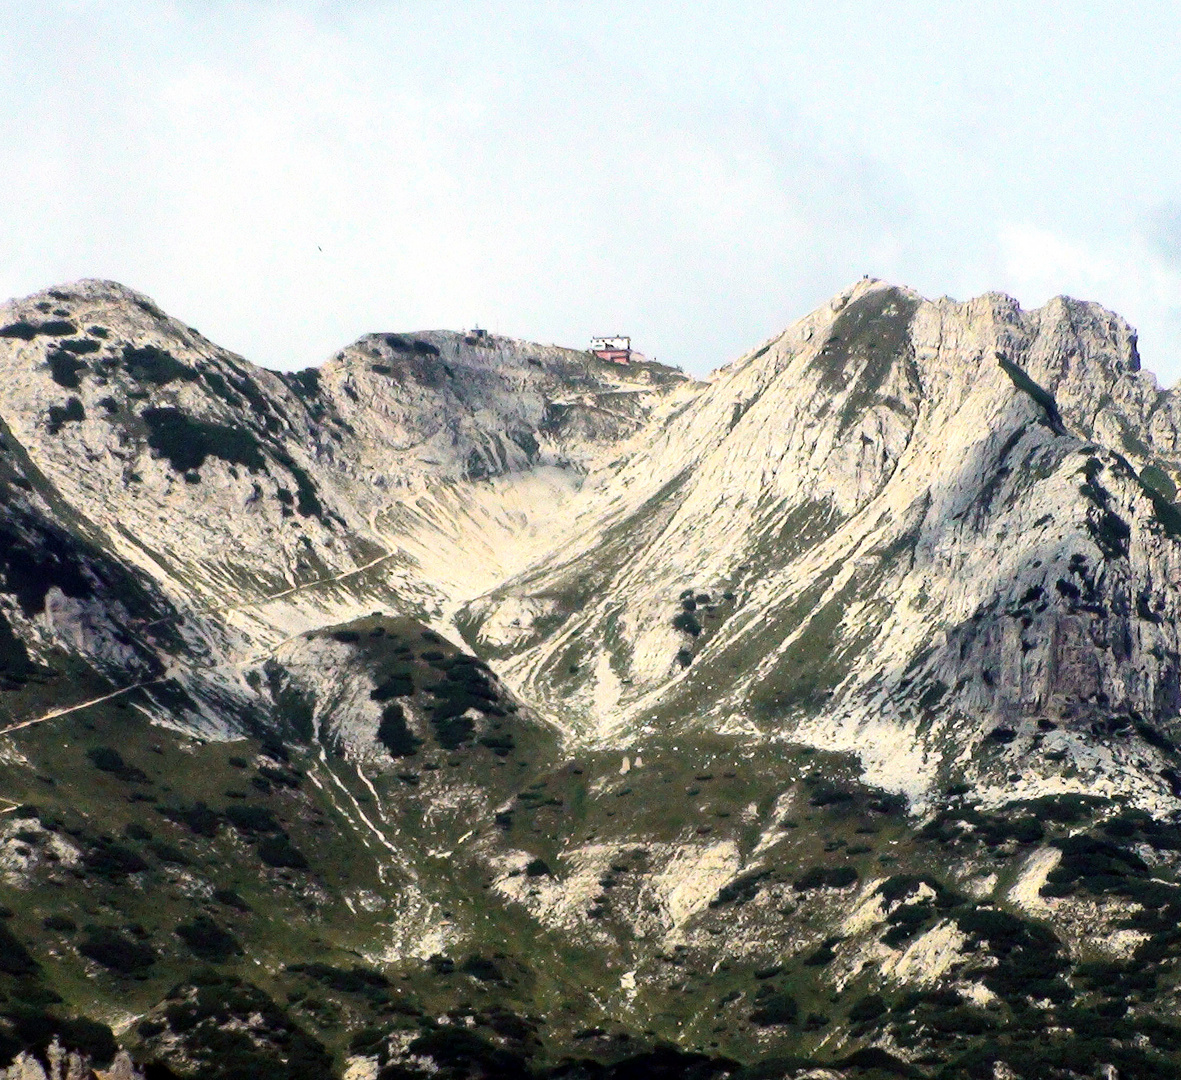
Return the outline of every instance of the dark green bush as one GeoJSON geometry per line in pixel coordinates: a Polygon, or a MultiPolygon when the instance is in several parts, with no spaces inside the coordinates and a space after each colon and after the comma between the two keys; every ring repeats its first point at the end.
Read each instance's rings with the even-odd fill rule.
{"type": "Polygon", "coordinates": [[[130,975],[144,970],[152,966],[156,960],[155,952],[148,944],[134,940],[114,928],[99,926],[87,926],[87,937],[78,948],[82,955],[119,974],[130,975]]]}
{"type": "Polygon", "coordinates": [[[72,340],[66,340],[61,342],[58,347],[60,350],[77,355],[82,355],[97,353],[102,347],[100,342],[95,340],[83,338],[72,340]]]}
{"type": "Polygon", "coordinates": [[[811,869],[793,883],[793,888],[797,891],[805,891],[818,888],[843,888],[853,884],[859,880],[858,873],[854,867],[845,866],[832,868],[820,867],[815,867],[811,869]]]}
{"type": "Polygon", "coordinates": [[[327,521],[316,491],[315,484],[305,470],[298,466],[292,458],[282,450],[274,449],[272,451],[276,459],[292,476],[296,484],[296,509],[301,516],[308,517],[314,516],[323,521],[327,521]]]}
{"type": "Polygon", "coordinates": [[[100,770],[114,775],[121,780],[129,782],[144,782],[148,779],[146,774],[140,769],[125,762],[119,752],[110,747],[100,746],[87,750],[87,756],[93,765],[100,770]]]}
{"type": "Polygon", "coordinates": [[[66,916],[56,915],[52,915],[43,919],[42,925],[45,929],[60,932],[73,932],[77,930],[77,925],[74,920],[66,916]]]}
{"type": "Polygon", "coordinates": [[[932,917],[934,913],[929,902],[917,904],[902,904],[888,917],[887,922],[890,928],[883,936],[882,942],[892,948],[897,948],[917,934],[932,917]]]}
{"type": "MultiPolygon", "coordinates": [[[[47,1049],[56,1037],[65,1047],[90,1057],[94,1065],[101,1067],[110,1063],[118,1049],[111,1030],[107,1025],[79,1017],[63,1018],[31,1005],[22,1003],[4,1007],[3,1015],[12,1027],[12,1054],[21,1049],[28,1050],[45,1061],[47,1049]]],[[[0,1043],[0,1062],[3,1062],[3,1045],[0,1043]]]]}
{"type": "Polygon", "coordinates": [[[414,692],[414,683],[410,672],[398,672],[389,676],[376,686],[370,695],[371,699],[378,701],[386,701],[396,697],[411,696],[414,692]]]}
{"type": "Polygon", "coordinates": [[[359,994],[369,996],[388,996],[383,993],[391,987],[390,980],[380,972],[357,966],[347,970],[320,963],[288,965],[286,970],[293,973],[302,974],[337,992],[359,994]]]}
{"type": "Polygon", "coordinates": [[[174,1051],[182,1057],[184,1075],[208,1080],[322,1080],[333,1075],[332,1060],[320,1042],[302,1029],[259,988],[238,980],[210,978],[195,987],[179,988],[164,1013],[176,1042],[174,1051]]]}
{"type": "Polygon", "coordinates": [[[473,955],[465,959],[458,969],[462,973],[485,982],[504,982],[504,977],[500,970],[492,960],[477,955],[473,955]]]}
{"type": "Polygon", "coordinates": [[[489,749],[499,757],[506,757],[517,747],[511,734],[506,732],[494,735],[484,735],[477,740],[480,745],[489,749]]]}
{"type": "Polygon", "coordinates": [[[174,407],[148,408],[140,415],[149,428],[148,443],[151,448],[169,461],[175,470],[181,473],[199,469],[210,455],[231,464],[239,464],[252,471],[264,470],[266,465],[255,435],[248,429],[221,425],[194,419],[174,407]]]}
{"type": "Polygon", "coordinates": [[[224,905],[234,908],[240,912],[247,913],[252,910],[247,903],[235,890],[228,888],[216,888],[213,893],[213,898],[218,902],[224,905]]]}
{"type": "Polygon", "coordinates": [[[31,342],[36,336],[41,335],[60,337],[65,336],[72,336],[78,333],[77,327],[71,322],[63,320],[51,320],[39,323],[33,323],[26,320],[21,320],[0,328],[0,337],[15,338],[31,342]]]}
{"type": "Polygon", "coordinates": [[[168,351],[149,344],[141,347],[125,346],[122,351],[123,362],[128,372],[138,381],[164,385],[175,380],[192,381],[197,380],[197,373],[191,368],[174,358],[168,351]]]}
{"type": "Polygon", "coordinates": [[[303,853],[293,846],[289,838],[284,835],[266,837],[258,846],[258,854],[261,860],[269,866],[276,868],[287,868],[300,870],[307,869],[309,865],[307,860],[303,853]]]}
{"type": "Polygon", "coordinates": [[[85,418],[85,411],[80,400],[76,397],[70,397],[65,406],[50,406],[48,410],[48,420],[47,429],[50,434],[57,434],[66,423],[82,422],[85,418]]]}
{"type": "Polygon", "coordinates": [[[314,397],[319,393],[320,385],[320,373],[318,368],[308,368],[299,371],[288,373],[287,378],[289,383],[301,397],[308,398],[314,397]]]}
{"type": "Polygon", "coordinates": [[[51,352],[48,357],[48,361],[51,377],[58,385],[68,389],[77,389],[81,384],[77,372],[87,369],[87,364],[79,360],[69,352],[58,349],[51,352]]]}
{"type": "Polygon", "coordinates": [[[417,1057],[430,1058],[444,1077],[481,1077],[490,1080],[505,1080],[528,1077],[531,1072],[526,1062],[521,1056],[493,1045],[478,1035],[461,1028],[450,1026],[430,1030],[409,1044],[408,1052],[417,1057]]]}
{"type": "Polygon", "coordinates": [[[849,1013],[849,1019],[855,1023],[861,1023],[874,1020],[887,1012],[887,1006],[880,994],[872,994],[862,998],[854,1004],[849,1013]]]}
{"type": "Polygon", "coordinates": [[[829,938],[803,960],[804,965],[810,967],[821,967],[825,966],[835,959],[836,955],[834,948],[841,938],[829,938]]]}
{"type": "Polygon", "coordinates": [[[248,834],[281,832],[281,826],[267,807],[252,805],[231,804],[224,811],[225,818],[237,831],[248,834]]]}
{"type": "Polygon", "coordinates": [[[94,874],[112,880],[117,880],[148,869],[148,865],[137,853],[130,849],[105,838],[99,838],[83,857],[83,865],[94,874]]]}
{"type": "Polygon", "coordinates": [[[0,972],[19,977],[30,975],[38,971],[38,965],[26,948],[12,933],[4,923],[0,923],[0,972]]]}
{"type": "Polygon", "coordinates": [[[199,801],[190,807],[183,806],[158,808],[157,812],[166,818],[187,827],[192,833],[211,839],[217,835],[222,821],[222,816],[210,808],[203,801],[199,801]]]}
{"type": "Polygon", "coordinates": [[[739,877],[721,888],[714,899],[710,901],[709,905],[712,909],[730,903],[739,906],[753,900],[757,895],[761,887],[761,883],[770,875],[770,871],[753,871],[739,877]]]}
{"type": "Polygon", "coordinates": [[[243,950],[235,938],[221,927],[211,918],[203,914],[198,914],[192,922],[178,925],[175,932],[184,942],[193,954],[199,959],[214,963],[222,963],[242,954],[243,950]]]}
{"type": "Polygon", "coordinates": [[[751,1022],[759,1026],[789,1025],[796,1022],[799,1012],[798,1004],[789,994],[776,991],[763,996],[757,1002],[757,1007],[750,1015],[751,1022]]]}
{"type": "Polygon", "coordinates": [[[377,732],[377,739],[389,752],[392,758],[414,756],[423,742],[410,729],[406,721],[405,713],[401,705],[395,701],[384,708],[377,732]]]}
{"type": "Polygon", "coordinates": [[[466,716],[442,715],[432,714],[430,718],[437,742],[445,750],[456,750],[471,740],[475,730],[474,722],[466,716]]]}
{"type": "Polygon", "coordinates": [[[1147,879],[1150,872],[1146,863],[1135,853],[1108,841],[1081,834],[1077,834],[1053,841],[1062,852],[1060,863],[1048,875],[1042,893],[1048,896],[1066,896],[1081,888],[1097,894],[1111,892],[1127,894],[1132,885],[1128,879],[1147,879]]]}
{"type": "Polygon", "coordinates": [[[168,864],[182,866],[190,865],[191,861],[185,853],[173,844],[163,840],[154,840],[148,845],[148,849],[162,862],[168,864]]]}

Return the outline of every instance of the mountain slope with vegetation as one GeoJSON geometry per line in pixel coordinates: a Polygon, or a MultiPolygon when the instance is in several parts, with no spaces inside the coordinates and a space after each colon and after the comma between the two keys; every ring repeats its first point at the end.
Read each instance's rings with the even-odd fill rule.
{"type": "Polygon", "coordinates": [[[656,364],[613,365],[576,350],[449,332],[367,334],[320,367],[285,375],[250,366],[121,285],[86,280],[0,307],[0,1065],[26,1080],[64,1046],[105,1069],[121,1046],[150,1077],[810,1076],[1044,1077],[1181,1075],[1181,823],[1177,606],[1181,596],[1178,401],[1141,370],[1133,330],[1099,306],[1060,298],[1030,313],[998,294],[956,304],[867,279],[703,382],[656,364]]]}

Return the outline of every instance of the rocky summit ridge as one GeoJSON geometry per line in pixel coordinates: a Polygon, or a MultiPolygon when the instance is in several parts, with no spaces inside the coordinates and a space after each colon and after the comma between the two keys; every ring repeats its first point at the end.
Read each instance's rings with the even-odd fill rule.
{"type": "MultiPolygon", "coordinates": [[[[10,806],[0,867],[14,917],[0,1036],[26,1055],[69,1040],[69,1009],[124,1031],[132,1055],[183,1075],[217,1075],[216,1039],[247,1029],[235,1052],[301,1075],[401,1076],[444,1067],[456,1075],[520,1075],[566,1056],[589,1076],[673,1040],[709,1076],[777,1055],[784,1076],[819,1068],[947,1075],[1084,1075],[1071,1057],[1103,1016],[1102,1062],[1172,1075],[1173,914],[1181,915],[1178,863],[1181,551],[1181,401],[1141,368],[1134,330],[1101,306],[1060,297],[1031,312],[999,293],[955,303],[867,279],[704,380],[655,363],[612,364],[584,351],[451,331],[367,334],[317,368],[288,373],[258,369],[114,282],[80,281],[0,305],[0,758],[10,806]],[[1052,1022],[1061,1033],[1053,1065],[1031,1055],[1028,1032],[1052,1022]],[[308,1010],[308,979],[337,997],[308,1010]],[[1151,988],[1125,982],[1149,963],[1151,988]]],[[[115,1047],[78,1028],[99,1059],[115,1047]]]]}

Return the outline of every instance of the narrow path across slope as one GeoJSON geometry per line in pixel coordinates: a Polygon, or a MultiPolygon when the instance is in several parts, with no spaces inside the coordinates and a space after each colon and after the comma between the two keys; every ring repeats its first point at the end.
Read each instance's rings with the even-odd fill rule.
{"type": "MultiPolygon", "coordinates": [[[[397,550],[389,551],[360,566],[344,572],[301,584],[254,600],[176,613],[143,625],[146,629],[169,622],[186,614],[202,615],[239,610],[261,605],[314,587],[337,582],[366,571],[398,554],[397,550]]],[[[53,710],[40,716],[27,719],[0,729],[0,736],[75,712],[145,687],[165,682],[172,676],[167,675],[156,679],[139,682],[101,696],[63,708],[53,710]]],[[[224,667],[240,667],[257,663],[299,635],[295,635],[277,643],[271,650],[242,660],[205,665],[204,670],[214,670],[224,667]]]]}
{"type": "MultiPolygon", "coordinates": [[[[313,588],[342,581],[349,577],[365,572],[378,564],[396,556],[399,551],[389,551],[365,564],[344,572],[296,585],[273,594],[238,603],[216,605],[192,610],[187,614],[202,615],[241,610],[260,605],[313,588]]],[[[145,624],[145,629],[166,623],[181,617],[185,613],[178,612],[145,624]]]]}
{"type": "Polygon", "coordinates": [[[169,676],[159,678],[133,684],[102,696],[60,709],[53,710],[41,716],[28,719],[0,729],[0,736],[78,711],[114,698],[138,689],[164,682],[169,676]]]}

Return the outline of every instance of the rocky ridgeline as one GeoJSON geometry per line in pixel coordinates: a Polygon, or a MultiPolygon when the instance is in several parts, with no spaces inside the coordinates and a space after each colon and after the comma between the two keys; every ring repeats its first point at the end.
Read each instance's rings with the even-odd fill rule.
{"type": "Polygon", "coordinates": [[[575,739],[627,748],[679,727],[738,730],[859,753],[871,779],[921,802],[953,782],[981,785],[999,799],[1061,790],[1123,792],[1159,809],[1176,797],[1170,730],[1181,703],[1175,609],[1181,512],[1173,504],[1180,459],[1177,401],[1140,368],[1133,331],[1101,307],[1060,298],[1031,313],[1001,295],[937,303],[868,279],[702,384],[655,365],[616,366],[576,351],[458,333],[368,334],[320,367],[286,375],[259,369],[213,345],[141,296],[113,283],[86,281],[7,304],[0,313],[0,339],[17,531],[55,530],[89,546],[83,559],[114,561],[147,611],[109,616],[110,595],[85,608],[82,588],[46,578],[43,601],[13,605],[16,637],[78,653],[107,677],[161,675],[191,726],[228,733],[273,707],[250,675],[285,638],[379,608],[462,633],[538,713],[575,739]]]}
{"type": "Polygon", "coordinates": [[[613,365],[576,350],[449,332],[367,334],[317,369],[271,373],[215,346],[135,292],[109,282],[75,282],[0,307],[0,704],[5,708],[0,869],[10,923],[0,923],[0,1050],[21,1070],[49,1069],[50,1036],[94,1039],[96,1061],[115,1061],[109,1021],[140,1060],[185,1076],[271,1068],[293,1080],[347,1065],[354,1077],[541,1075],[564,1057],[589,1077],[667,1066],[671,1075],[724,1075],[767,1055],[840,1074],[1079,1075],[1078,1061],[1114,1063],[1132,1075],[1173,1075],[1181,887],[1178,600],[1181,596],[1178,401],[1140,369],[1133,330],[1102,307],[1061,298],[1029,313],[1005,296],[934,301],[868,278],[703,382],[655,364],[613,365]],[[660,1039],[674,1038],[688,1057],[661,1058],[660,1039]]]}

